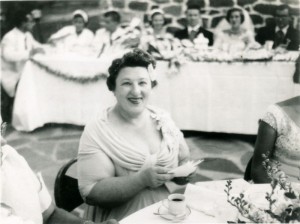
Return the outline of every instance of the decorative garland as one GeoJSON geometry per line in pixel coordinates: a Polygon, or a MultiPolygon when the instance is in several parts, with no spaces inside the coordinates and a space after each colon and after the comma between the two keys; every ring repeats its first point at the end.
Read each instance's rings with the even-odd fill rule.
{"type": "Polygon", "coordinates": [[[81,76],[75,77],[69,74],[66,74],[60,71],[55,70],[44,64],[32,58],[30,60],[36,65],[50,74],[63,79],[66,81],[70,81],[82,84],[93,83],[94,83],[100,80],[100,79],[104,79],[108,77],[107,76],[105,73],[99,73],[92,77],[85,77],[81,76]]]}

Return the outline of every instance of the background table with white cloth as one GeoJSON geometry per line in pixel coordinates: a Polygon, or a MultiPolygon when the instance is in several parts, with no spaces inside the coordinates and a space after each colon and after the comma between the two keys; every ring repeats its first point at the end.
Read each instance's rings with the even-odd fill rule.
{"type": "MultiPolygon", "coordinates": [[[[158,61],[156,70],[158,81],[158,86],[154,88],[150,101],[151,104],[162,108],[169,112],[179,128],[183,130],[196,130],[200,131],[251,134],[256,134],[258,126],[258,120],[264,113],[269,105],[300,94],[300,85],[293,83],[292,79],[295,69],[295,63],[279,61],[259,62],[192,62],[181,65],[179,72],[171,75],[167,62],[158,61]]],[[[53,69],[46,69],[35,62],[29,60],[25,66],[17,90],[13,113],[13,126],[18,130],[31,131],[48,123],[68,123],[78,125],[84,125],[101,110],[113,105],[115,101],[113,94],[107,89],[105,76],[94,81],[85,83],[81,83],[66,79],[61,74],[73,74],[75,78],[80,73],[91,77],[95,74],[105,73],[108,67],[107,63],[99,59],[92,59],[76,60],[66,57],[62,58],[56,57],[47,57],[47,63],[53,69]],[[55,75],[55,71],[63,70],[55,75]]]]}

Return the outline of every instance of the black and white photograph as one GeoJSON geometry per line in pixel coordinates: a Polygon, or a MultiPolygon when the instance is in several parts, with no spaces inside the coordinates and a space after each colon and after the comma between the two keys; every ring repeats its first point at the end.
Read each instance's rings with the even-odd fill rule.
{"type": "Polygon", "coordinates": [[[300,223],[300,0],[66,0],[6,1],[0,0],[1,99],[0,224],[142,224],[195,223],[300,223]]]}

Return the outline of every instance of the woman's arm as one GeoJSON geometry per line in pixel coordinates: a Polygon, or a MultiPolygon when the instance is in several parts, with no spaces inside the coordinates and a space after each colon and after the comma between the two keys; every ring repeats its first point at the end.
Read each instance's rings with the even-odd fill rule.
{"type": "Polygon", "coordinates": [[[126,202],[132,198],[143,189],[147,187],[155,188],[163,184],[173,178],[173,175],[167,173],[170,169],[159,167],[152,167],[127,176],[117,177],[115,175],[115,171],[114,164],[107,155],[100,151],[98,153],[90,155],[87,158],[79,157],[79,183],[81,186],[85,183],[89,183],[93,182],[95,183],[90,191],[86,195],[86,202],[89,204],[98,205],[101,207],[108,208],[118,206],[123,203],[126,202]]]}
{"type": "Polygon", "coordinates": [[[188,160],[189,162],[190,157],[190,153],[189,148],[183,136],[182,137],[180,140],[179,147],[179,165],[186,163],[188,160]]]}
{"type": "Polygon", "coordinates": [[[270,153],[269,154],[269,156],[271,156],[273,152],[275,143],[277,136],[276,130],[275,130],[269,125],[263,121],[260,121],[260,123],[257,137],[255,145],[255,147],[252,164],[251,173],[252,178],[255,183],[266,183],[270,182],[270,179],[269,179],[265,170],[262,164],[263,160],[262,154],[270,153]]]}

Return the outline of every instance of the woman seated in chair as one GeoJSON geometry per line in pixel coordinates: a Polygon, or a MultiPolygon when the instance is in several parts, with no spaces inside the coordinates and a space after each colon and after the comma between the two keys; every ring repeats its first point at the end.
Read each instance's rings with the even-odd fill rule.
{"type": "Polygon", "coordinates": [[[259,129],[254,152],[251,172],[252,178],[255,183],[266,183],[270,181],[262,164],[263,160],[262,154],[266,154],[269,153],[270,159],[280,162],[281,166],[279,168],[288,176],[290,181],[299,182],[300,174],[300,96],[295,97],[270,106],[265,115],[260,121],[259,129]]]}
{"type": "Polygon", "coordinates": [[[256,48],[261,46],[255,42],[254,35],[254,28],[250,17],[247,11],[243,10],[240,8],[233,8],[227,11],[226,20],[221,21],[217,28],[216,27],[215,34],[216,38],[214,42],[214,47],[219,48],[225,51],[229,50],[230,51],[242,51],[249,48],[256,48]]]}
{"type": "Polygon", "coordinates": [[[87,51],[91,46],[91,44],[94,38],[94,35],[92,31],[87,28],[86,27],[88,23],[88,15],[82,10],[77,10],[73,12],[73,21],[72,19],[73,25],[63,27],[63,28],[59,30],[55,33],[50,36],[49,41],[49,42],[53,44],[57,47],[68,51],[74,51],[80,53],[87,51]]]}
{"type": "Polygon", "coordinates": [[[155,68],[155,61],[149,54],[136,48],[131,52],[127,53],[121,58],[115,59],[109,69],[109,76],[107,80],[108,89],[112,91],[117,101],[116,105],[105,110],[94,120],[87,124],[80,140],[78,159],[79,188],[83,197],[87,203],[95,206],[87,206],[86,216],[94,220],[101,220],[113,217],[119,220],[140,209],[166,198],[170,194],[164,184],[172,179],[173,175],[167,172],[188,160],[189,156],[189,150],[182,134],[165,112],[157,108],[148,105],[148,100],[151,94],[152,89],[156,84],[153,68],[155,68]]]}

